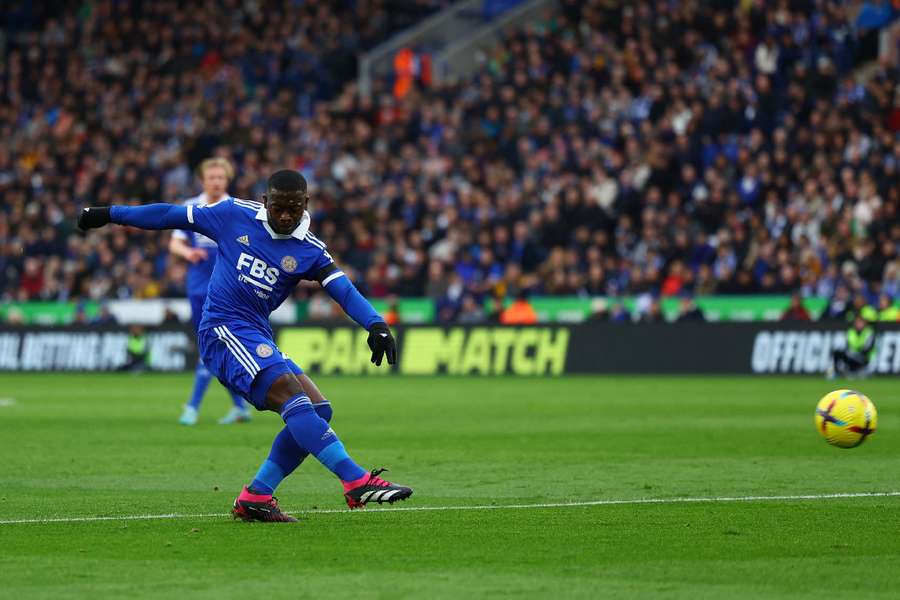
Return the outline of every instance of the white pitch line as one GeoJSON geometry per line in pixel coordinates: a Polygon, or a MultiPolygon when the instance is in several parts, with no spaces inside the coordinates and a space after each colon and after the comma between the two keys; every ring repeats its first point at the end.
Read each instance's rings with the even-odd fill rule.
{"type": "MultiPolygon", "coordinates": [[[[352,511],[345,509],[328,509],[290,512],[297,515],[312,514],[373,514],[389,512],[451,511],[537,509],[625,505],[705,503],[768,502],[888,497],[900,497],[900,491],[868,492],[770,496],[694,497],[620,499],[547,503],[517,504],[403,507],[391,507],[352,511]]],[[[8,520],[0,520],[0,525],[6,525],[36,523],[61,523],[140,520],[221,518],[231,516],[230,514],[216,513],[187,514],[176,513],[150,515],[98,516],[57,517],[8,520]]]]}
{"type": "Polygon", "coordinates": [[[15,398],[8,397],[0,398],[0,407],[5,408],[15,406],[16,402],[15,398]]]}
{"type": "Polygon", "coordinates": [[[13,520],[4,520],[0,521],[0,525],[24,524],[33,523],[66,523],[89,522],[114,521],[137,520],[183,519],[186,518],[218,518],[232,515],[228,514],[218,513],[187,514],[175,513],[163,514],[126,515],[118,516],[87,516],[65,517],[40,518],[13,520]]]}

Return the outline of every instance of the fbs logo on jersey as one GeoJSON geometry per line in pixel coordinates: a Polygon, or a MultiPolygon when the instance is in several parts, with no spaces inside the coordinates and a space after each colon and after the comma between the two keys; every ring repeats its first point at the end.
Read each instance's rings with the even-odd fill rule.
{"type": "Polygon", "coordinates": [[[239,256],[236,267],[240,273],[238,279],[268,292],[273,292],[273,286],[277,283],[280,272],[277,267],[269,267],[264,261],[243,252],[239,256]],[[242,271],[249,266],[248,273],[245,275],[242,271]]]}
{"type": "Polygon", "coordinates": [[[239,237],[238,236],[237,241],[240,243],[244,245],[249,246],[250,244],[248,235],[243,235],[239,237]]]}

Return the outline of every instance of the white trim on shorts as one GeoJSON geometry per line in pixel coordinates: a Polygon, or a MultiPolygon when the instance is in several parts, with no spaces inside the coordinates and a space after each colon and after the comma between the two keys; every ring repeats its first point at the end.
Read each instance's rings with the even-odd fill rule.
{"type": "Polygon", "coordinates": [[[258,364],[249,352],[225,326],[214,327],[214,330],[218,336],[219,340],[224,342],[232,354],[251,376],[254,377],[259,373],[260,369],[258,364]]]}

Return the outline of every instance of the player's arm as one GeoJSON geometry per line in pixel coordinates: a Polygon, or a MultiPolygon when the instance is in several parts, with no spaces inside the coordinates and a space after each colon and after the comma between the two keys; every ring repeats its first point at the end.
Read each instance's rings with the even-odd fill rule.
{"type": "Polygon", "coordinates": [[[323,251],[322,264],[314,273],[314,277],[322,286],[334,301],[339,304],[346,314],[369,332],[368,344],[372,353],[371,359],[373,363],[380,366],[384,357],[387,357],[388,364],[392,365],[396,363],[396,343],[385,321],[378,313],[371,304],[358,290],[346,275],[335,264],[327,252],[323,251]]]}
{"type": "Polygon", "coordinates": [[[129,206],[115,205],[107,207],[94,207],[84,208],[78,217],[77,226],[83,231],[104,226],[110,223],[126,225],[149,230],[180,229],[196,231],[216,240],[218,228],[222,220],[224,208],[217,211],[214,207],[199,207],[159,203],[140,206],[129,206]]]}
{"type": "Polygon", "coordinates": [[[207,251],[202,248],[196,248],[189,245],[183,230],[175,230],[172,235],[168,247],[170,254],[184,259],[192,264],[202,261],[208,257],[207,251]]]}

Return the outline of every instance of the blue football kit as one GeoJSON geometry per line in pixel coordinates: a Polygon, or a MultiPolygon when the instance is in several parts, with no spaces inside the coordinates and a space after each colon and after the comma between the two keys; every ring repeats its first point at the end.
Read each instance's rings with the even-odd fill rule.
{"type": "Polygon", "coordinates": [[[272,381],[286,372],[301,373],[300,368],[276,347],[268,317],[289,295],[300,280],[318,281],[351,318],[366,329],[383,320],[334,262],[324,243],[309,231],[310,218],[307,212],[291,235],[277,234],[268,223],[266,210],[261,203],[229,197],[213,205],[189,204],[183,206],[159,204],[136,207],[116,206],[110,207],[110,218],[113,223],[151,229],[182,229],[204,236],[216,243],[218,249],[198,330],[198,339],[203,362],[228,388],[248,399],[259,410],[265,410],[265,392],[272,381]]]}
{"type": "MultiPolygon", "coordinates": [[[[369,345],[373,352],[372,361],[378,366],[386,352],[389,365],[395,362],[395,343],[383,319],[337,266],[322,241],[310,232],[310,217],[306,210],[290,235],[277,233],[269,226],[267,209],[258,202],[229,198],[211,205],[189,203],[182,205],[155,204],[135,207],[84,208],[78,222],[81,230],[100,227],[110,222],[147,229],[178,229],[202,235],[216,244],[217,252],[198,329],[201,358],[209,370],[230,390],[247,398],[258,410],[277,409],[286,426],[275,437],[269,454],[252,481],[235,500],[233,516],[246,520],[277,521],[296,520],[279,509],[273,494],[275,488],[311,454],[343,483],[345,500],[350,508],[357,508],[371,502],[390,503],[410,497],[412,489],[392,483],[378,476],[383,470],[366,471],[350,457],[330,423],[332,411],[329,401],[318,397],[315,406],[305,390],[291,390],[289,399],[274,393],[271,405],[267,393],[274,382],[287,374],[302,375],[302,370],[277,347],[268,317],[286,299],[301,280],[317,281],[354,321],[369,331],[369,345]]],[[[282,176],[291,172],[281,171],[274,176],[282,176]]]]}

